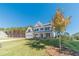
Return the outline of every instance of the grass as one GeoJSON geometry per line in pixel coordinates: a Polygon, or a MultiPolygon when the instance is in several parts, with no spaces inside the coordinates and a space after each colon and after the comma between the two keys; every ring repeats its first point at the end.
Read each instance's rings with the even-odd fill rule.
{"type": "Polygon", "coordinates": [[[32,41],[28,43],[30,44],[27,43],[26,45],[30,45],[28,46],[38,49],[43,49],[47,46],[53,46],[58,47],[59,42],[58,39],[45,39],[41,40],[29,40],[32,41]]]}
{"type": "Polygon", "coordinates": [[[63,41],[64,45],[70,49],[76,52],[79,52],[79,41],[70,40],[67,40],[63,41]]]}
{"type": "Polygon", "coordinates": [[[48,55],[45,51],[45,49],[38,49],[34,48],[27,44],[27,43],[31,42],[35,42],[31,40],[32,41],[28,40],[19,40],[15,41],[12,41],[0,43],[2,44],[2,48],[0,48],[0,56],[44,56],[48,55]]]}
{"type": "MultiPolygon", "coordinates": [[[[23,39],[21,40],[12,41],[0,43],[2,47],[0,49],[0,56],[48,56],[47,52],[46,54],[46,49],[45,48],[49,46],[53,46],[58,47],[59,46],[59,42],[58,39],[49,39],[45,40],[47,39],[39,40],[33,40],[35,39],[31,40],[29,40],[25,39],[27,40],[23,39]]],[[[63,42],[65,46],[72,50],[77,51],[75,52],[79,52],[79,41],[68,40],[64,40],[63,42]]]]}

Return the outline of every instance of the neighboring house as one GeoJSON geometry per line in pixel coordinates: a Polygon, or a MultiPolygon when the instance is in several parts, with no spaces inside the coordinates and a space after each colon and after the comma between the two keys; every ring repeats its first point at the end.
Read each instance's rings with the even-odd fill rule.
{"type": "Polygon", "coordinates": [[[25,34],[27,35],[24,37],[29,38],[36,38],[34,37],[39,38],[50,38],[54,37],[54,31],[53,33],[51,23],[43,24],[41,22],[37,22],[37,23],[34,27],[30,27],[29,25],[28,29],[27,29],[25,34]]]}
{"type": "Polygon", "coordinates": [[[1,31],[0,31],[0,39],[3,39],[8,37],[9,36],[5,33],[7,32],[1,31]]]}

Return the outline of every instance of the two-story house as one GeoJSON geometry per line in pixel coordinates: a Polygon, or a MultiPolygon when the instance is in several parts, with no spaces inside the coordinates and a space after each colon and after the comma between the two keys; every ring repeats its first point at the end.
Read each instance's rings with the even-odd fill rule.
{"type": "Polygon", "coordinates": [[[27,28],[25,35],[26,33],[26,38],[35,38],[33,37],[40,38],[52,38],[54,36],[54,32],[53,34],[51,23],[43,24],[41,22],[37,22],[35,26],[33,27],[28,27],[28,30],[27,28]]]}

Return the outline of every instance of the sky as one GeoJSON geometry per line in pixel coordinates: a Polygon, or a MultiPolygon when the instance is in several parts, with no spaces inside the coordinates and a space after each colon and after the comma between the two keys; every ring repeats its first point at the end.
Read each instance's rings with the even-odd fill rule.
{"type": "Polygon", "coordinates": [[[11,4],[13,3],[0,3],[0,28],[13,27],[21,27],[25,26],[23,27],[27,26],[26,27],[30,25],[34,26],[32,25],[34,25],[39,21],[43,23],[47,23],[51,21],[56,12],[56,9],[59,8],[60,8],[60,9],[63,13],[65,17],[70,16],[71,16],[71,22],[68,26],[67,28],[67,32],[69,32],[71,34],[78,32],[79,32],[79,4],[75,3],[69,3],[71,4],[65,3],[19,3],[13,4],[15,3],[11,4]]]}

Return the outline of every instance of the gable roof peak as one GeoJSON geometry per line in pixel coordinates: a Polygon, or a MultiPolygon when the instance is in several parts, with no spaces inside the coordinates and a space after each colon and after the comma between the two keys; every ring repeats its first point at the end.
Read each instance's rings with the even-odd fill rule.
{"type": "Polygon", "coordinates": [[[39,27],[44,25],[39,21],[38,21],[35,26],[35,27],[39,27]]]}

